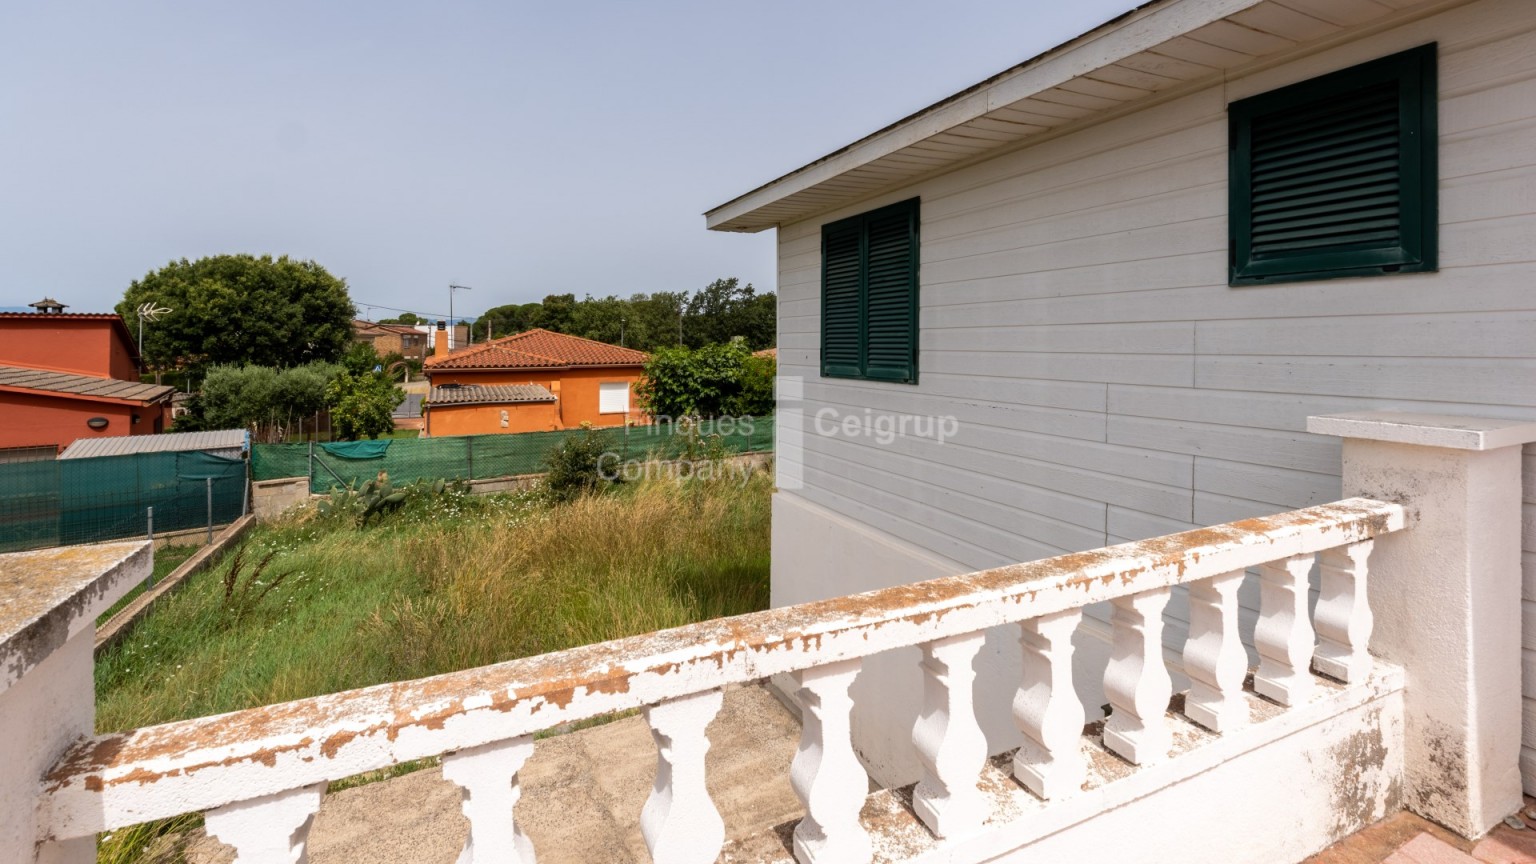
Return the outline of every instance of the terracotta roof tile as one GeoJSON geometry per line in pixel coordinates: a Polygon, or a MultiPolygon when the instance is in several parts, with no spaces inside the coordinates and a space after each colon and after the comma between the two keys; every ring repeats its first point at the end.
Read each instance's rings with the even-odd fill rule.
{"type": "Polygon", "coordinates": [[[491,404],[545,402],[553,402],[557,400],[552,392],[542,386],[534,384],[512,385],[474,385],[433,387],[427,401],[429,405],[462,404],[491,404]]]}
{"type": "Polygon", "coordinates": [[[427,371],[467,369],[518,369],[611,366],[639,366],[649,357],[644,352],[542,329],[534,329],[454,352],[447,356],[430,358],[426,362],[427,371]]]}

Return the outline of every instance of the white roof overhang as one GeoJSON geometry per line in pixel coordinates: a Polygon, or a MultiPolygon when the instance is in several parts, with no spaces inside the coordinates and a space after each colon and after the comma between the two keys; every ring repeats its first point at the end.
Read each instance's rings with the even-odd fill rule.
{"type": "Polygon", "coordinates": [[[1047,136],[1113,115],[1159,95],[1200,87],[1226,74],[1316,49],[1345,34],[1392,25],[1465,0],[1156,0],[707,212],[706,225],[711,230],[755,232],[820,214],[1047,136]]]}

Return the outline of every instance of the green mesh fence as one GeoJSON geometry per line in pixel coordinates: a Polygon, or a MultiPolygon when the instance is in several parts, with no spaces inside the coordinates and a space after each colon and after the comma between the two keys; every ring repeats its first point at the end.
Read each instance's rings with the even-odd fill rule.
{"type": "MultiPolygon", "coordinates": [[[[583,429],[546,432],[307,444],[257,444],[252,446],[252,474],[255,481],[309,476],[311,492],[324,493],[334,487],[365,483],[383,470],[396,485],[424,480],[451,479],[477,480],[545,472],[547,455],[569,436],[583,434],[583,429]]],[[[607,449],[625,460],[647,458],[676,459],[688,445],[689,436],[671,424],[597,429],[607,449]]],[[[706,441],[717,437],[724,450],[735,453],[770,451],[773,447],[773,417],[727,418],[701,423],[700,438],[706,441]]]]}
{"type": "Polygon", "coordinates": [[[199,452],[173,452],[0,464],[0,552],[97,542],[148,536],[151,517],[155,534],[194,528],[225,524],[239,518],[246,506],[246,462],[199,452]]]}

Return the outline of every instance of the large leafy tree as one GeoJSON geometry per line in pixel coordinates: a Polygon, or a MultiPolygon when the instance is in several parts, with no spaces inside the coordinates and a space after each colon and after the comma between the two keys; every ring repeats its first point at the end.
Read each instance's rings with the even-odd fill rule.
{"type": "Polygon", "coordinates": [[[251,364],[282,367],[339,359],[352,339],[350,322],[356,314],[344,282],[315,262],[241,254],[212,256],[194,261],[176,260],[132,283],[116,308],[134,333],[138,328],[138,308],[145,303],[170,310],[144,325],[144,353],[147,363],[157,368],[201,368],[216,364],[251,364]]]}
{"type": "Polygon", "coordinates": [[[644,368],[645,377],[638,386],[638,393],[648,413],[656,417],[677,417],[757,416],[771,413],[774,405],[773,386],[775,364],[771,358],[753,356],[743,339],[694,349],[676,347],[659,350],[651,355],[644,368]]]}
{"type": "Polygon", "coordinates": [[[404,391],[393,383],[385,374],[371,372],[360,374],[344,371],[331,380],[326,389],[326,399],[331,408],[331,416],[335,437],[344,440],[372,439],[389,432],[393,427],[392,411],[405,397],[404,391]]]}

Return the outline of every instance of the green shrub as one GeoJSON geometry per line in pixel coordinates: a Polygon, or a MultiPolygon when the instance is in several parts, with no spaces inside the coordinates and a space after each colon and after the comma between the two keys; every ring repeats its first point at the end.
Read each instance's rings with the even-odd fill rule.
{"type": "Polygon", "coordinates": [[[728,343],[709,345],[697,349],[671,348],[655,351],[644,366],[644,377],[637,390],[646,411],[656,417],[680,417],[755,416],[773,411],[773,383],[775,363],[772,359],[753,355],[744,341],[736,340],[728,343]]]}
{"type": "Polygon", "coordinates": [[[609,450],[601,435],[588,424],[583,424],[581,433],[568,436],[546,455],[547,472],[544,482],[545,491],[556,501],[567,502],[598,491],[613,483],[612,475],[604,472],[605,467],[603,456],[609,450]]]}

